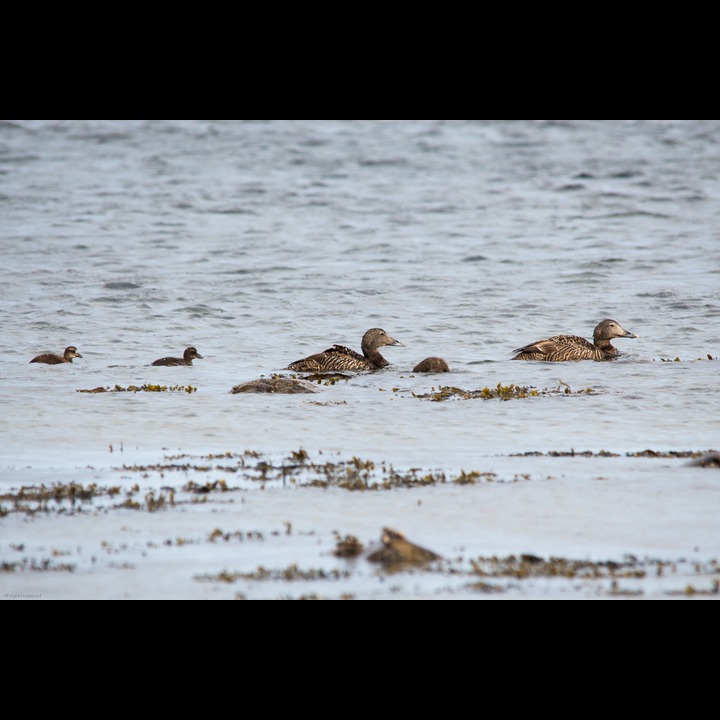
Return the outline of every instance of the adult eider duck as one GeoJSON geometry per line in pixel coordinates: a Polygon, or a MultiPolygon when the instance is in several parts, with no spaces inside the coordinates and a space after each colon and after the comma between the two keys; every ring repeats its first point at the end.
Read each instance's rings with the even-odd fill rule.
{"type": "Polygon", "coordinates": [[[199,354],[196,348],[191,346],[185,349],[182,358],[174,357],[164,357],[156,360],[151,364],[154,366],[188,366],[192,365],[192,359],[201,359],[204,357],[199,354]]]}
{"type": "Polygon", "coordinates": [[[441,372],[449,372],[449,367],[446,361],[440,357],[432,356],[427,358],[426,358],[420,362],[413,368],[413,372],[426,372],[430,373],[441,372]]]}
{"type": "Polygon", "coordinates": [[[592,343],[584,338],[573,335],[558,335],[529,344],[514,351],[517,355],[512,360],[566,361],[588,360],[601,361],[613,359],[618,355],[618,351],[611,343],[612,338],[637,338],[637,335],[622,328],[615,320],[605,319],[597,325],[594,331],[592,343]]]}
{"type": "Polygon", "coordinates": [[[47,353],[41,354],[33,358],[29,363],[40,363],[52,365],[66,363],[72,363],[73,358],[81,358],[83,357],[77,350],[76,346],[68,346],[64,351],[63,355],[52,353],[47,353]]]}
{"type": "Polygon", "coordinates": [[[324,351],[291,363],[286,369],[303,372],[345,370],[356,371],[373,370],[385,367],[391,364],[379,353],[378,348],[382,346],[404,346],[402,342],[397,341],[380,328],[371,328],[364,334],[361,343],[362,355],[347,347],[336,344],[324,351]]]}

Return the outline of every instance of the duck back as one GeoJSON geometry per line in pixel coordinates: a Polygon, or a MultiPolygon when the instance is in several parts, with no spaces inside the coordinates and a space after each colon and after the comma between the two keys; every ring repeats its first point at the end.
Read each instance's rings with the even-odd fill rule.
{"type": "Polygon", "coordinates": [[[333,371],[357,371],[374,370],[388,366],[389,362],[382,356],[377,348],[388,345],[403,345],[390,336],[381,328],[372,328],[363,335],[361,346],[362,346],[363,355],[343,345],[337,344],[320,353],[314,354],[290,364],[285,369],[304,372],[333,371]]]}
{"type": "Polygon", "coordinates": [[[352,370],[367,370],[373,367],[366,358],[350,348],[336,344],[321,353],[317,353],[290,364],[286,369],[297,371],[352,370]]]}
{"type": "Polygon", "coordinates": [[[601,360],[606,359],[605,353],[584,338],[574,335],[557,335],[525,346],[514,351],[517,355],[512,359],[521,360],[570,361],[587,359],[592,360],[601,360]]]}

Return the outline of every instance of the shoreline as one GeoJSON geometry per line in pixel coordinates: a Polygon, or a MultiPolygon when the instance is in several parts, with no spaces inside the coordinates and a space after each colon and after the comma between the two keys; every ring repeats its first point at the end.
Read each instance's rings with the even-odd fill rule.
{"type": "Polygon", "coordinates": [[[3,538],[0,548],[2,599],[329,599],[720,599],[720,538],[711,509],[720,499],[717,465],[694,465],[707,451],[640,451],[626,454],[566,451],[484,458],[482,467],[454,472],[420,468],[400,468],[355,457],[334,461],[297,450],[276,461],[256,452],[170,456],[155,464],[71,471],[75,481],[52,483],[53,471],[22,470],[21,476],[40,475],[41,482],[10,489],[6,480],[1,498],[3,538]],[[367,560],[389,529],[439,557],[435,561],[395,565],[367,560]]]}

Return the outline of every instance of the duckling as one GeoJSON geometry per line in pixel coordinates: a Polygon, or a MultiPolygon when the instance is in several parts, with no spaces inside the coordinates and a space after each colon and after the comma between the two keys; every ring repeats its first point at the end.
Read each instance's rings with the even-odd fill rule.
{"type": "Polygon", "coordinates": [[[364,334],[361,343],[362,355],[344,346],[336,344],[324,351],[294,362],[285,369],[303,372],[346,370],[362,371],[382,368],[391,364],[379,353],[378,348],[382,346],[405,346],[387,334],[382,328],[371,328],[364,334]]]}
{"type": "Polygon", "coordinates": [[[163,357],[152,362],[152,366],[182,366],[180,365],[188,366],[192,365],[192,359],[201,359],[204,357],[199,354],[195,347],[190,346],[185,349],[182,358],[174,357],[163,357]]]}
{"type": "Polygon", "coordinates": [[[64,351],[63,355],[52,353],[47,353],[41,354],[33,358],[29,363],[40,363],[52,365],[66,363],[72,363],[73,358],[81,358],[83,357],[77,350],[76,346],[68,346],[64,351]]]}
{"type": "Polygon", "coordinates": [[[519,360],[566,361],[589,360],[602,361],[612,359],[618,355],[618,351],[611,343],[611,338],[637,338],[637,335],[622,328],[615,320],[605,319],[597,325],[594,331],[592,343],[581,337],[573,335],[558,335],[529,344],[514,351],[517,355],[511,359],[519,360]]]}
{"type": "Polygon", "coordinates": [[[447,363],[443,358],[432,356],[427,358],[426,358],[420,362],[413,368],[413,372],[427,372],[431,373],[440,372],[449,372],[449,367],[447,363]]]}

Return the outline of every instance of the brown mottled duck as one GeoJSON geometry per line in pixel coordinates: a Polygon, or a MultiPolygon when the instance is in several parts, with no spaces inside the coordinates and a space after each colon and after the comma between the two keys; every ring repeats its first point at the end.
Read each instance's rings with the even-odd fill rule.
{"type": "Polygon", "coordinates": [[[374,370],[385,367],[390,364],[381,354],[377,348],[384,346],[404,346],[402,342],[397,341],[380,328],[371,328],[364,334],[361,343],[362,355],[351,349],[341,345],[336,344],[324,351],[291,363],[286,369],[301,372],[334,371],[357,371],[374,370]]]}
{"type": "Polygon", "coordinates": [[[622,328],[615,320],[605,319],[597,325],[594,331],[592,343],[582,337],[573,335],[558,335],[543,339],[527,345],[514,351],[517,355],[512,360],[569,361],[588,360],[601,361],[613,359],[618,355],[618,350],[611,343],[612,338],[637,338],[637,335],[622,328]]]}

